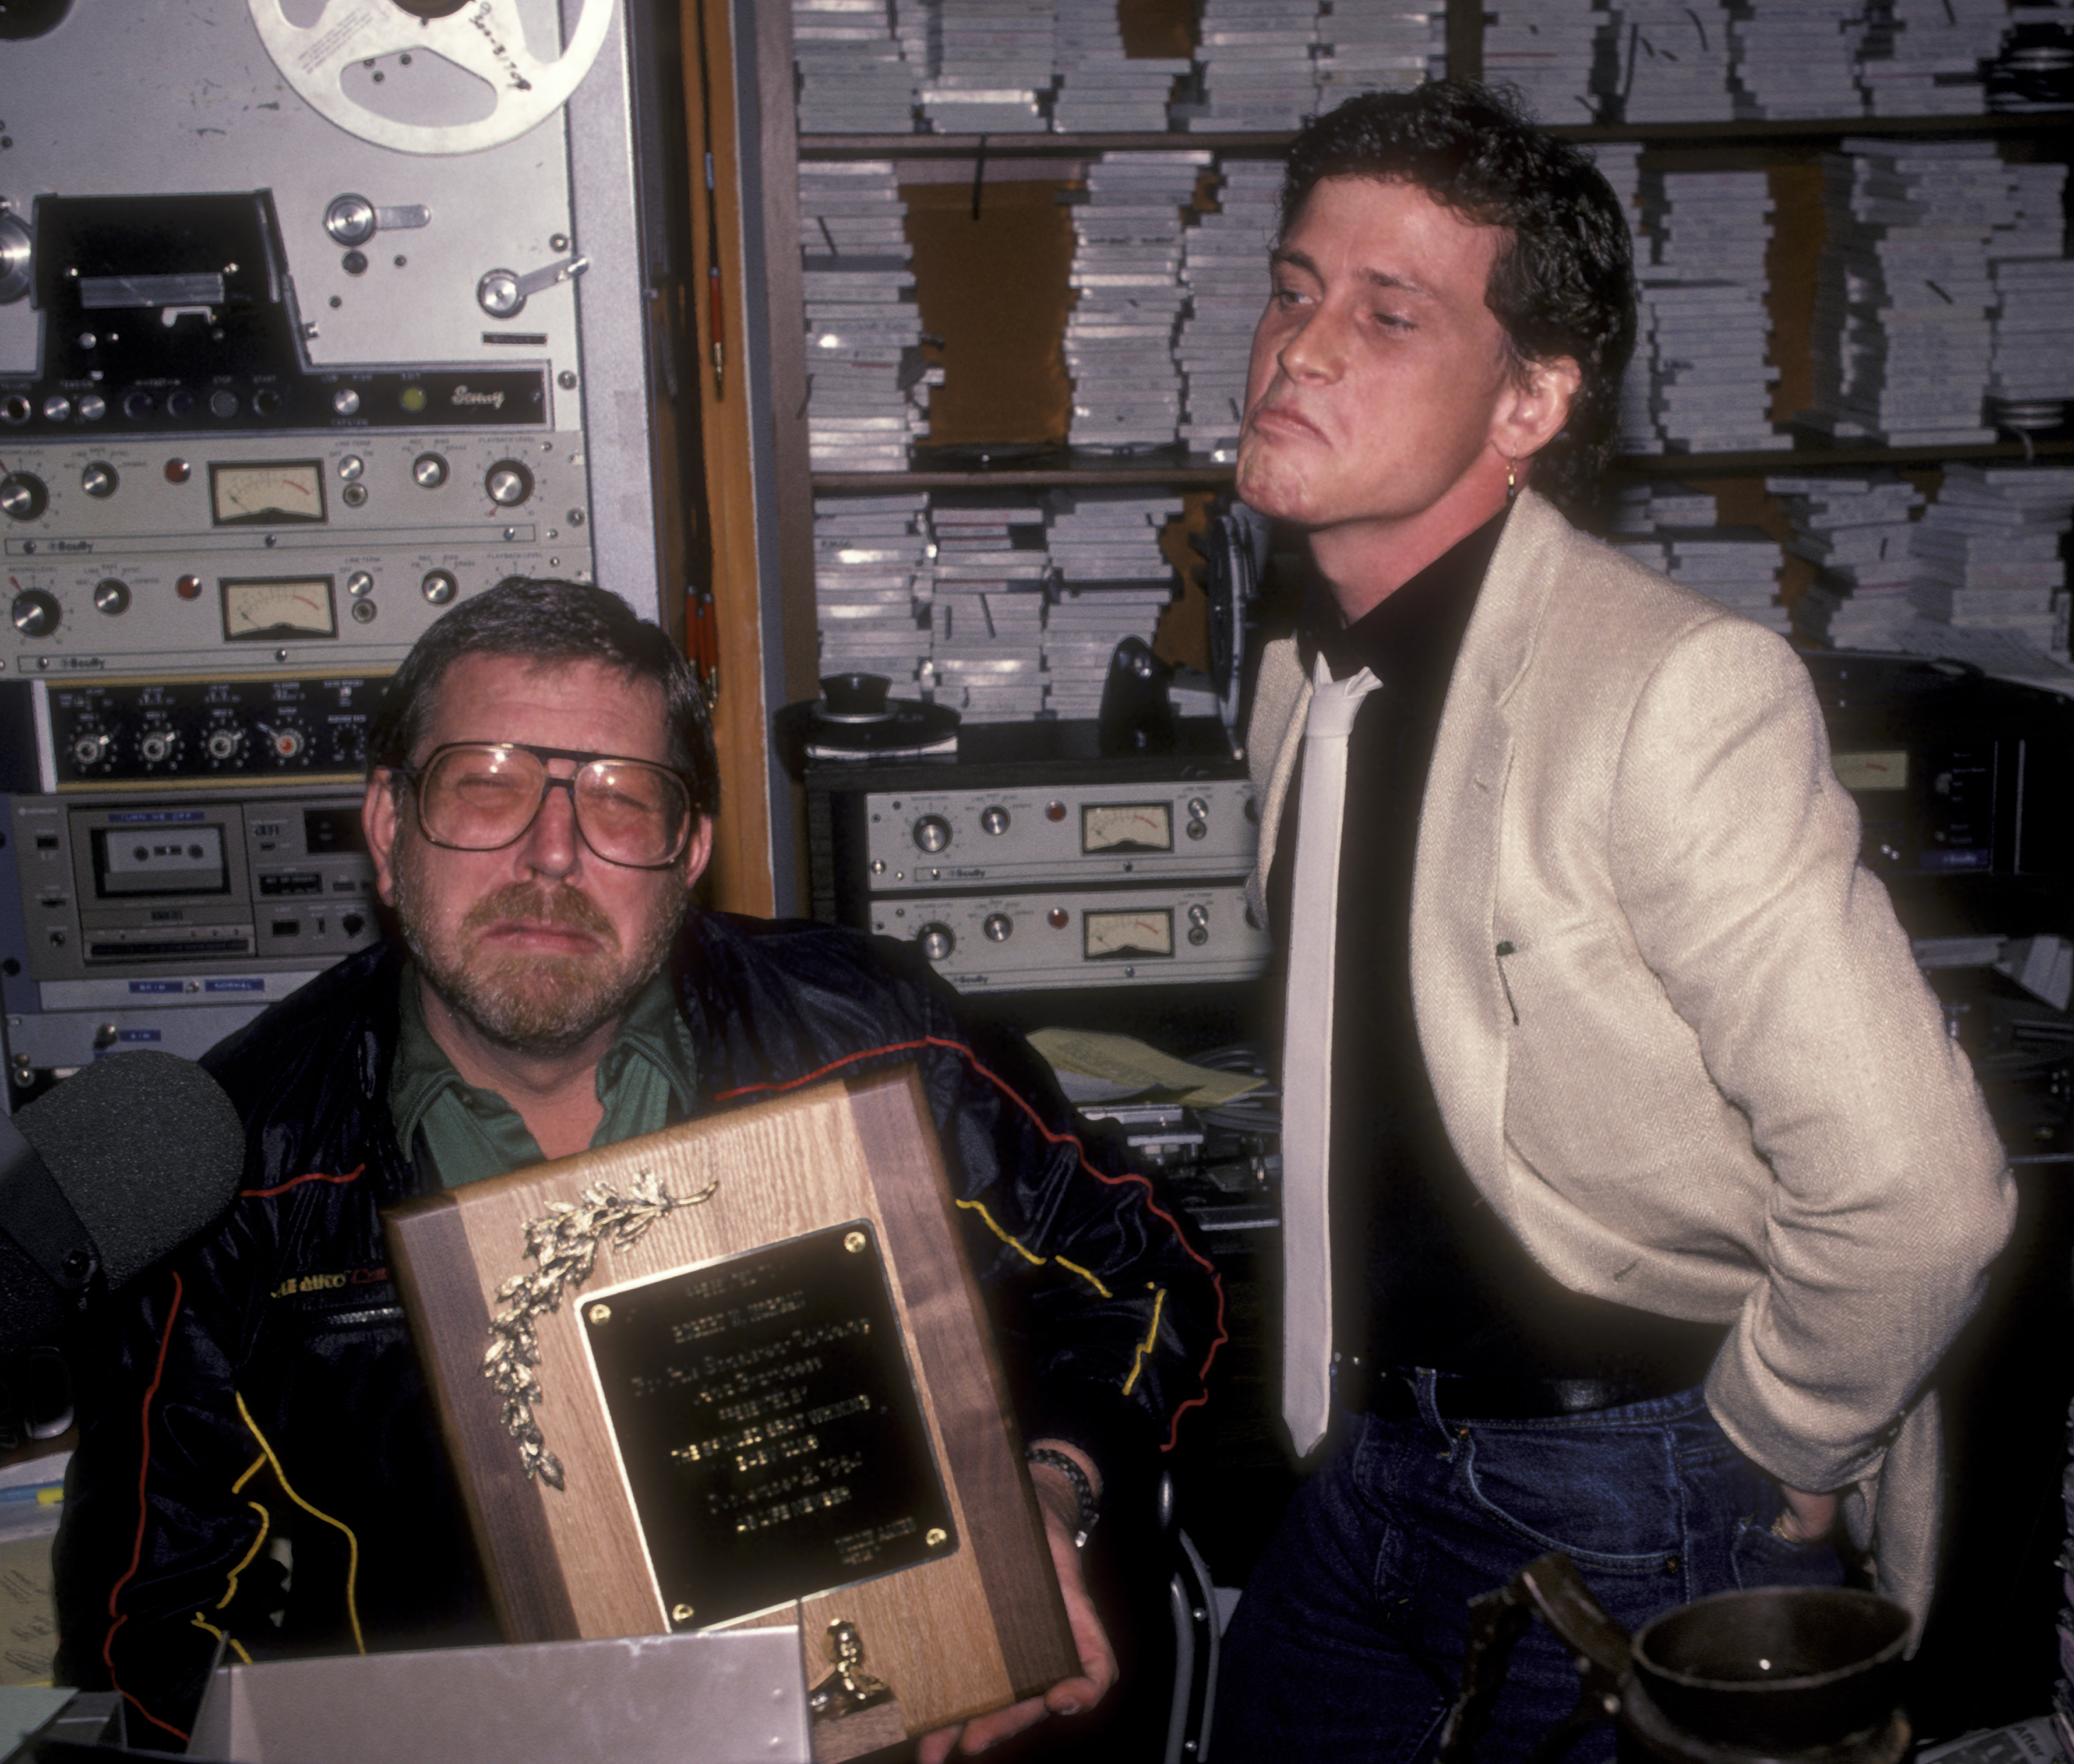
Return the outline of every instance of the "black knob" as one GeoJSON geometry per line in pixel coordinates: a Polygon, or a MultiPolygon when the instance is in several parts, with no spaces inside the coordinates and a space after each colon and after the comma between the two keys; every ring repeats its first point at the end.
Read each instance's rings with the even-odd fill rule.
{"type": "Polygon", "coordinates": [[[485,473],[485,489],[492,502],[500,507],[514,507],[526,502],[534,492],[534,477],[529,469],[521,462],[508,459],[495,462],[485,473]]]}
{"type": "Polygon", "coordinates": [[[57,628],[61,618],[61,609],[56,598],[43,589],[30,589],[17,594],[11,603],[10,613],[14,627],[25,637],[38,638],[48,635],[57,628]]]}
{"type": "Polygon", "coordinates": [[[39,518],[48,506],[48,489],[41,479],[27,472],[14,472],[0,477],[0,512],[14,519],[25,521],[39,518]]]}

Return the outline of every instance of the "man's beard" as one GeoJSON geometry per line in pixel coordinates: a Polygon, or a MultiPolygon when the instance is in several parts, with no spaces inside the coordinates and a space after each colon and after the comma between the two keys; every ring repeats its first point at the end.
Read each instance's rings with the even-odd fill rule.
{"type": "Polygon", "coordinates": [[[432,932],[420,910],[423,845],[413,840],[398,849],[395,903],[402,932],[423,980],[457,1016],[494,1045],[531,1056],[555,1056],[578,1048],[600,1029],[620,1019],[662,965],[688,903],[686,894],[672,889],[640,932],[634,949],[623,952],[613,921],[581,890],[562,885],[514,883],[484,897],[469,909],[452,936],[432,932]],[[605,946],[594,952],[556,956],[531,951],[485,955],[473,939],[489,924],[515,920],[565,924],[595,934],[605,946]]]}

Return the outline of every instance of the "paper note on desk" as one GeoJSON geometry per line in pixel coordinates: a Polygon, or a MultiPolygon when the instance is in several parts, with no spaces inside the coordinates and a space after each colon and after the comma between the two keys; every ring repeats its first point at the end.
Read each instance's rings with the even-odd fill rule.
{"type": "Polygon", "coordinates": [[[1196,1109],[1215,1108],[1259,1087],[1265,1080],[1250,1075],[1201,1067],[1168,1056],[1134,1038],[1112,1034],[1048,1028],[1033,1031],[1028,1038],[1032,1047],[1061,1074],[1081,1074],[1116,1087],[1109,1101],[1151,1093],[1196,1109]]]}

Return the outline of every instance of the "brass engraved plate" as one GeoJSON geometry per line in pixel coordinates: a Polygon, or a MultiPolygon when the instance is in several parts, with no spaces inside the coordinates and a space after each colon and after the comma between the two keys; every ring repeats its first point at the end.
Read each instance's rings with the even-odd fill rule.
{"type": "Polygon", "coordinates": [[[664,1605],[676,1627],[704,1627],[950,1555],[957,1541],[871,1224],[862,1219],[578,1303],[664,1605]]]}

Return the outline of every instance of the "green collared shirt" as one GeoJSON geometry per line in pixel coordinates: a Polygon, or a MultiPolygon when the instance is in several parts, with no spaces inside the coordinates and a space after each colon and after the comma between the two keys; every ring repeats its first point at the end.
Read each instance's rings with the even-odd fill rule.
{"type": "MultiPolygon", "coordinates": [[[[468,1085],[433,1038],[424,1016],[415,968],[407,971],[399,989],[399,1034],[389,1088],[389,1108],[400,1145],[412,1154],[420,1132],[440,1184],[451,1188],[542,1162],[544,1155],[517,1112],[495,1091],[468,1085]]],[[[605,1112],[589,1144],[595,1149],[655,1131],[694,1112],[696,1099],[696,1051],[664,973],[658,973],[636,997],[618,1033],[596,1068],[596,1093],[605,1112]]]]}

